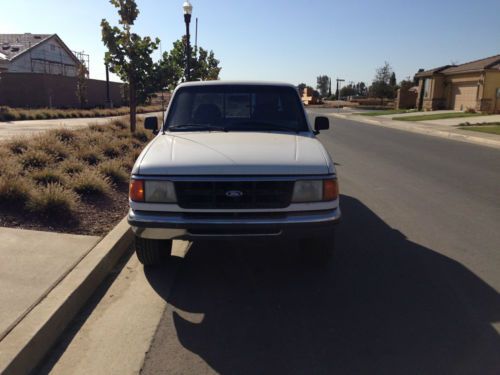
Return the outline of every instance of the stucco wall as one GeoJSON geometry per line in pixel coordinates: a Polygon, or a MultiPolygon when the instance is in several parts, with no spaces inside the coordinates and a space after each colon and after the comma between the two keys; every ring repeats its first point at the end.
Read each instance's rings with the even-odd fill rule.
{"type": "Polygon", "coordinates": [[[8,71],[14,73],[28,73],[32,72],[37,73],[44,73],[71,76],[76,76],[77,74],[76,63],[74,59],[58,41],[57,38],[54,37],[34,47],[9,63],[8,71]]]}
{"type": "Polygon", "coordinates": [[[489,112],[493,112],[500,113],[500,98],[496,97],[497,93],[497,89],[500,89],[500,72],[486,72],[485,76],[482,100],[483,102],[483,106],[486,107],[489,103],[489,112]]]}
{"type": "MultiPolygon", "coordinates": [[[[13,73],[9,72],[0,74],[0,105],[6,105],[12,107],[63,107],[78,108],[80,105],[76,94],[77,78],[47,74],[25,73],[13,73]]],[[[106,102],[106,81],[87,79],[87,106],[92,107],[101,106],[105,106],[106,102]]],[[[123,83],[110,82],[110,96],[111,100],[115,106],[119,106],[123,105],[122,94],[123,83]]]]}
{"type": "Polygon", "coordinates": [[[416,108],[417,93],[414,91],[410,91],[407,89],[400,88],[397,92],[397,96],[395,102],[395,108],[398,109],[409,109],[416,108]]]}

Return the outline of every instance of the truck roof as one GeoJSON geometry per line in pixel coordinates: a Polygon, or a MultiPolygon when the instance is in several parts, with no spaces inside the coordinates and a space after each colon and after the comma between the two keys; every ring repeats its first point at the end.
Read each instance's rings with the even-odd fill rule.
{"type": "Polygon", "coordinates": [[[282,82],[262,81],[234,81],[236,80],[229,81],[214,80],[210,81],[194,81],[182,83],[177,87],[196,86],[226,86],[224,85],[231,86],[237,85],[239,86],[243,85],[254,86],[258,85],[259,86],[270,86],[287,87],[296,88],[296,86],[292,84],[282,82]]]}

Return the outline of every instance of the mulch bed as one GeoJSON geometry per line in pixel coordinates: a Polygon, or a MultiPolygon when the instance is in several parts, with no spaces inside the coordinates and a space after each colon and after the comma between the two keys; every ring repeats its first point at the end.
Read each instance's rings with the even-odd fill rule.
{"type": "Polygon", "coordinates": [[[109,196],[82,199],[77,205],[74,213],[72,219],[62,218],[57,220],[24,212],[20,212],[19,208],[0,203],[0,227],[56,232],[87,235],[102,236],[106,234],[126,216],[129,207],[128,196],[128,187],[124,185],[119,187],[114,187],[109,196]]]}

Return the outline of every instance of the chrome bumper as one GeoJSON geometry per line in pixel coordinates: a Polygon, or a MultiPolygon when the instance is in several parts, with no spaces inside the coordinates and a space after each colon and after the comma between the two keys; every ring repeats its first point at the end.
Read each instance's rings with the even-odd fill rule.
{"type": "Polygon", "coordinates": [[[256,214],[240,214],[229,217],[221,217],[217,214],[207,214],[201,215],[177,213],[161,213],[142,211],[129,210],[128,221],[137,236],[149,239],[185,239],[183,240],[206,238],[251,237],[283,236],[292,237],[302,237],[306,235],[316,235],[327,234],[340,219],[342,211],[338,208],[333,210],[302,212],[293,212],[273,214],[260,213],[256,214]]]}

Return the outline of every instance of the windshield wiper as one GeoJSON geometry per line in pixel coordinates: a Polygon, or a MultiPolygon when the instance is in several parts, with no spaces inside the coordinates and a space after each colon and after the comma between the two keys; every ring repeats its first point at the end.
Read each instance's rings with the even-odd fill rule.
{"type": "Polygon", "coordinates": [[[250,129],[258,131],[261,130],[270,131],[274,130],[292,132],[299,133],[300,131],[299,129],[295,129],[285,126],[273,123],[268,122],[254,121],[247,121],[249,122],[245,122],[233,123],[231,128],[237,130],[238,126],[238,125],[249,126],[254,125],[256,126],[250,129]]]}
{"type": "Polygon", "coordinates": [[[170,126],[166,130],[173,131],[180,130],[178,131],[187,130],[208,131],[222,131],[226,132],[228,131],[226,127],[207,124],[184,124],[180,125],[176,125],[170,126]]]}

